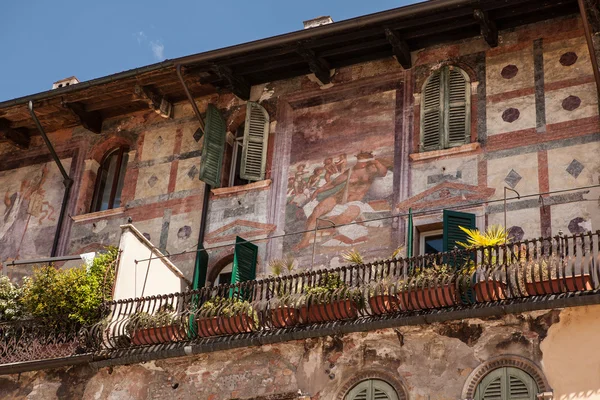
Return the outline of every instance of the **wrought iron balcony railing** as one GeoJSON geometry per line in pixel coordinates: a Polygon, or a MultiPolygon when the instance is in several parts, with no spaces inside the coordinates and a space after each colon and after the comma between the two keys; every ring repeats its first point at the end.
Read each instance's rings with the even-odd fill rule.
{"type": "Polygon", "coordinates": [[[41,330],[36,324],[11,323],[0,325],[0,364],[28,361],[55,356],[61,357],[84,353],[105,355],[115,351],[142,349],[152,345],[182,345],[211,342],[215,337],[244,338],[318,329],[337,324],[361,324],[380,319],[396,319],[519,302],[546,302],[557,298],[599,294],[599,231],[580,235],[548,237],[499,246],[382,261],[300,273],[235,284],[203,288],[199,290],[108,302],[103,305],[103,319],[95,325],[75,332],[41,330]],[[50,350],[32,350],[46,346],[50,350]]]}

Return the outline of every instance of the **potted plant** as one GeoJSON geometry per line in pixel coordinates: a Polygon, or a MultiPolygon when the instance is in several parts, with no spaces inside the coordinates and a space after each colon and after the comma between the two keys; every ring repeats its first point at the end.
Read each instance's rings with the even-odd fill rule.
{"type": "MultiPolygon", "coordinates": [[[[473,278],[473,286],[476,300],[480,302],[486,302],[502,300],[506,298],[506,283],[501,280],[496,278],[493,273],[487,274],[483,271],[476,272],[476,267],[473,260],[469,260],[468,265],[462,270],[467,274],[471,274],[473,278]]],[[[499,225],[492,225],[482,232],[477,229],[471,229],[460,226],[458,227],[467,234],[467,243],[456,242],[466,250],[472,250],[483,247],[483,260],[489,260],[489,247],[510,243],[510,238],[506,229],[499,225]]],[[[495,256],[491,256],[491,263],[494,264],[496,260],[495,256]]]]}
{"type": "Polygon", "coordinates": [[[362,293],[357,289],[349,288],[345,282],[337,275],[333,273],[324,273],[316,285],[303,287],[303,304],[300,310],[300,318],[303,323],[311,323],[324,322],[336,320],[356,318],[358,314],[358,309],[362,306],[363,300],[362,293]]]}
{"type": "MultiPolygon", "coordinates": [[[[270,284],[270,289],[273,296],[270,300],[269,314],[269,318],[272,324],[276,328],[284,328],[297,325],[299,321],[299,310],[297,306],[297,300],[291,292],[291,288],[294,282],[292,277],[281,280],[273,280],[270,284]]],[[[291,274],[295,267],[295,261],[292,257],[285,259],[280,259],[272,260],[269,264],[273,277],[279,277],[284,273],[291,274]]]]}
{"type": "Polygon", "coordinates": [[[431,266],[422,268],[407,279],[402,279],[397,282],[396,286],[399,293],[400,307],[404,310],[416,310],[432,308],[438,308],[452,306],[458,304],[457,293],[457,273],[454,267],[444,264],[440,265],[434,264],[431,266]]]}
{"type": "Polygon", "coordinates": [[[234,297],[230,298],[217,296],[203,303],[198,311],[198,336],[203,337],[232,334],[247,333],[253,331],[258,325],[258,316],[252,305],[248,301],[234,297]]]}
{"type": "Polygon", "coordinates": [[[185,336],[183,325],[178,316],[174,314],[174,310],[171,305],[167,304],[160,307],[156,313],[152,314],[145,312],[138,312],[132,315],[129,319],[126,329],[130,336],[132,345],[145,345],[162,343],[183,340],[185,336]]]}
{"type": "Polygon", "coordinates": [[[523,285],[527,296],[552,294],[588,290],[593,290],[591,275],[584,273],[570,274],[565,272],[566,266],[566,261],[555,255],[528,261],[522,260],[517,264],[519,283],[522,291],[523,285]]]}
{"type": "Polygon", "coordinates": [[[394,281],[389,277],[385,277],[381,281],[372,283],[368,289],[368,301],[371,311],[375,315],[380,315],[400,311],[401,307],[398,288],[394,281]]]}
{"type": "MultiPolygon", "coordinates": [[[[386,313],[396,312],[401,310],[400,303],[398,296],[399,292],[394,279],[389,276],[386,276],[378,281],[372,282],[368,288],[368,301],[372,314],[379,315],[386,313]]],[[[392,261],[403,256],[404,250],[404,246],[401,245],[395,249],[391,256],[392,261]]],[[[349,261],[353,259],[363,263],[362,256],[356,256],[346,252],[349,261]]]]}

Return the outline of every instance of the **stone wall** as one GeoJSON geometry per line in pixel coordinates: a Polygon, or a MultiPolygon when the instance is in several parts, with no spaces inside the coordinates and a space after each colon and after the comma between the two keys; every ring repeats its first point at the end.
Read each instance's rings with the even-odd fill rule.
{"type": "Polygon", "coordinates": [[[600,383],[597,372],[600,367],[600,353],[595,349],[594,336],[599,327],[592,322],[600,319],[600,305],[559,310],[534,312],[486,319],[475,319],[418,326],[409,326],[338,336],[301,340],[277,344],[243,348],[122,366],[105,367],[95,370],[88,366],[67,368],[0,377],[0,397],[7,399],[67,399],[71,398],[108,399],[139,399],[162,398],[223,400],[228,399],[274,399],[295,398],[299,392],[314,400],[338,400],[362,377],[375,377],[386,380],[399,390],[404,390],[410,400],[454,400],[463,398],[466,389],[477,384],[476,377],[497,365],[518,365],[538,381],[540,391],[554,389],[555,399],[600,399],[600,383]]]}

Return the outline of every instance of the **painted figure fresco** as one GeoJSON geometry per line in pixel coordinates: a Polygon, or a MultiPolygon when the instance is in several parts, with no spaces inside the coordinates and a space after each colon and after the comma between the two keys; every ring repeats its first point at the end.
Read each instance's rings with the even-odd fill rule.
{"type": "Polygon", "coordinates": [[[60,183],[60,177],[46,164],[33,167],[26,167],[11,171],[7,174],[0,175],[0,238],[0,262],[32,255],[48,253],[53,239],[53,231],[57,218],[57,211],[54,205],[59,201],[62,190],[60,183]],[[53,188],[58,188],[57,192],[53,188]]]}
{"type": "Polygon", "coordinates": [[[373,243],[373,238],[378,238],[382,248],[389,246],[391,223],[384,217],[391,215],[393,184],[395,93],[390,91],[298,110],[294,120],[295,133],[292,140],[292,152],[288,180],[286,226],[286,232],[305,232],[285,239],[284,251],[300,258],[310,255],[313,244],[319,247],[318,255],[339,254],[342,250],[354,247],[358,248],[369,239],[373,243]],[[314,230],[317,225],[319,229],[315,242],[314,230]],[[315,121],[327,121],[326,125],[315,121]]]}

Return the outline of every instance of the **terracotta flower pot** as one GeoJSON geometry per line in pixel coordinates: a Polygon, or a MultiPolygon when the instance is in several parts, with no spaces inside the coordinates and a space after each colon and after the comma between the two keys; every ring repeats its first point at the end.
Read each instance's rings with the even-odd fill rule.
{"type": "Polygon", "coordinates": [[[474,289],[476,296],[477,302],[487,302],[503,300],[507,297],[505,295],[506,291],[506,284],[500,281],[492,280],[485,280],[487,281],[476,282],[474,285],[474,289]]]}
{"type": "Polygon", "coordinates": [[[399,294],[400,305],[403,310],[416,310],[434,308],[438,308],[452,306],[457,304],[456,291],[456,287],[453,285],[444,285],[444,286],[432,288],[412,288],[399,294]]]}
{"type": "Polygon", "coordinates": [[[312,323],[332,321],[339,320],[356,318],[358,314],[358,306],[356,302],[352,300],[340,300],[329,303],[319,304],[311,304],[300,308],[300,320],[304,323],[312,323]]]}
{"type": "Polygon", "coordinates": [[[244,333],[250,332],[254,330],[254,320],[249,316],[245,314],[237,315],[230,317],[221,317],[203,318],[198,320],[198,336],[203,337],[244,333]]]}
{"type": "Polygon", "coordinates": [[[173,325],[167,325],[169,326],[147,328],[134,331],[131,338],[131,343],[134,345],[145,345],[179,341],[185,338],[185,333],[179,326],[173,325]]]}
{"type": "Polygon", "coordinates": [[[299,321],[298,316],[300,311],[296,308],[283,306],[275,308],[270,311],[270,318],[272,323],[274,327],[279,328],[284,328],[293,326],[297,325],[299,321]]]}
{"type": "Polygon", "coordinates": [[[526,282],[526,291],[529,296],[551,294],[555,294],[593,289],[590,274],[581,274],[581,275],[549,279],[537,282],[526,282]]]}
{"type": "Polygon", "coordinates": [[[376,295],[368,298],[369,303],[371,310],[374,315],[381,315],[385,313],[390,313],[400,311],[400,302],[397,296],[385,295],[376,295]]]}

